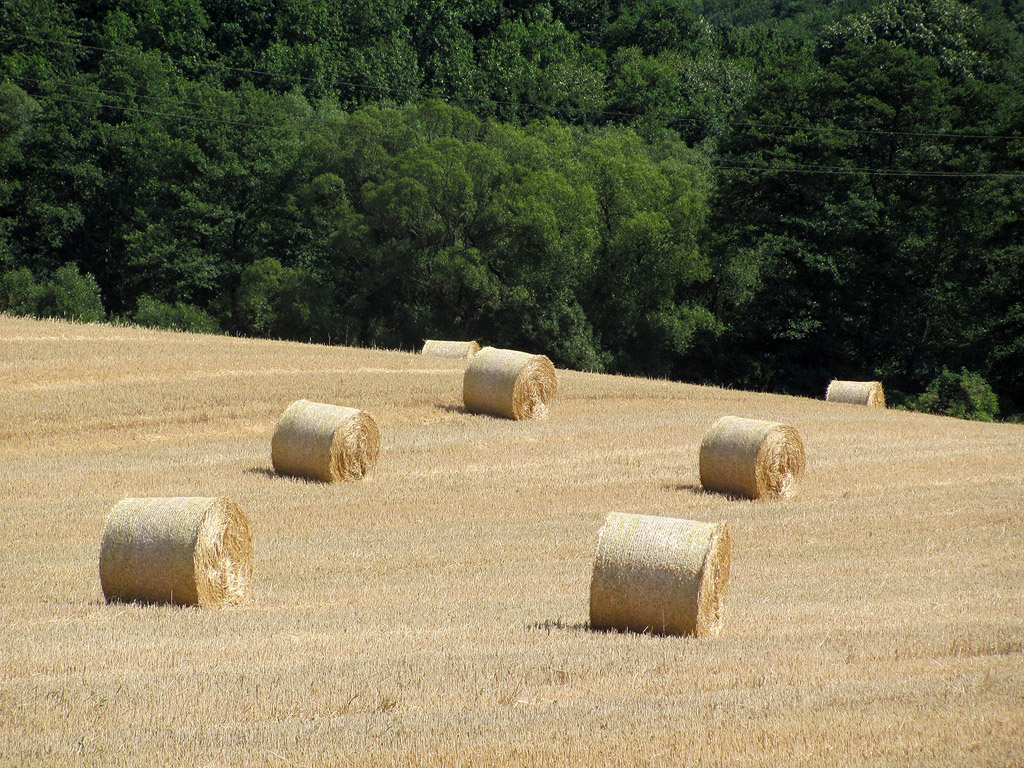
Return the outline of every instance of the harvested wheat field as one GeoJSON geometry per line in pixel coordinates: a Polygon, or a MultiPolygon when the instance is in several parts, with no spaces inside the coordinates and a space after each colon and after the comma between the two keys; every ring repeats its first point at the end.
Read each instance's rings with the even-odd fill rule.
{"type": "Polygon", "coordinates": [[[979,423],[813,400],[562,371],[548,420],[518,422],[466,413],[461,398],[466,362],[402,353],[0,318],[0,764],[34,766],[598,765],[603,766],[1003,766],[1024,764],[1024,426],[979,423]],[[733,559],[721,635],[702,639],[590,631],[587,602],[598,532],[610,512],[666,515],[729,524],[733,559]],[[104,602],[97,568],[105,517],[124,497],[233,497],[249,517],[254,557],[248,601],[236,608],[189,608],[104,602]],[[805,443],[807,466],[796,498],[754,502],[702,491],[697,473],[700,441],[717,418],[729,414],[793,425],[805,443]],[[373,473],[360,482],[331,484],[277,476],[271,465],[271,435],[284,408],[299,398],[363,409],[380,427],[382,450],[373,473]]]}

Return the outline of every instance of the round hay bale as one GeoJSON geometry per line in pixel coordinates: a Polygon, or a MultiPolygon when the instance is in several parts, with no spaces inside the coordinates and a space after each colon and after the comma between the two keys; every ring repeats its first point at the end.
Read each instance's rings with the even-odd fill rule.
{"type": "Polygon", "coordinates": [[[227,497],[212,498],[193,497],[189,498],[127,498],[118,503],[107,517],[101,545],[99,568],[102,591],[107,602],[133,601],[211,607],[242,603],[246,597],[252,574],[252,541],[248,519],[235,501],[227,497]]]}
{"type": "Polygon", "coordinates": [[[600,531],[590,590],[590,622],[593,629],[614,629],[672,635],[716,636],[723,626],[731,557],[728,523],[708,523],[672,518],[620,513],[611,513],[600,531]]]}
{"type": "Polygon", "coordinates": [[[460,341],[432,340],[428,339],[424,343],[421,354],[448,358],[465,359],[471,358],[480,351],[480,345],[475,341],[460,341]]]}
{"type": "Polygon", "coordinates": [[[886,404],[884,392],[881,382],[875,381],[847,381],[833,380],[828,387],[826,393],[825,401],[862,405],[873,407],[885,408],[886,404]]]}
{"type": "Polygon", "coordinates": [[[798,478],[804,470],[806,461],[803,443],[798,432],[789,425],[730,416],[724,416],[714,423],[702,441],[699,457],[699,473],[702,486],[707,490],[756,499],[768,499],[788,497],[796,494],[798,478]]]}
{"type": "Polygon", "coordinates": [[[380,451],[380,434],[374,419],[366,412],[353,408],[299,400],[292,403],[281,416],[272,439],[272,462],[276,473],[329,482],[361,479],[372,470],[380,451]]]}
{"type": "Polygon", "coordinates": [[[464,380],[464,401],[466,409],[471,413],[486,414],[517,420],[534,419],[543,419],[547,417],[549,404],[557,392],[557,376],[554,366],[546,356],[490,347],[485,347],[474,356],[465,373],[464,380]]]}

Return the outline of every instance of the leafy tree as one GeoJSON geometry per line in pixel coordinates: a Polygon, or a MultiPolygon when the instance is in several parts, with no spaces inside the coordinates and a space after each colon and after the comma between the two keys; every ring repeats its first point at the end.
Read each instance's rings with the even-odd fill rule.
{"type": "Polygon", "coordinates": [[[550,7],[539,3],[521,17],[505,20],[495,34],[480,46],[480,66],[484,73],[496,114],[503,119],[522,120],[535,119],[551,115],[575,121],[592,119],[605,107],[604,86],[604,56],[596,49],[580,46],[575,35],[567,30],[561,22],[553,18],[550,7]]]}
{"type": "Polygon", "coordinates": [[[998,398],[983,377],[964,368],[959,374],[944,368],[912,406],[919,410],[953,416],[959,418],[986,421],[993,421],[999,412],[998,398]]]}
{"type": "Polygon", "coordinates": [[[276,311],[275,306],[279,297],[284,269],[279,261],[272,257],[264,257],[243,268],[236,303],[237,314],[243,328],[251,333],[258,335],[267,335],[276,323],[276,311]]]}
{"type": "Polygon", "coordinates": [[[323,283],[302,267],[284,267],[275,257],[265,257],[254,262],[243,269],[236,299],[234,316],[239,329],[251,334],[301,340],[329,341],[333,328],[333,288],[323,283]]]}
{"type": "Polygon", "coordinates": [[[681,4],[664,0],[474,0],[457,4],[420,0],[320,3],[313,0],[8,0],[0,5],[0,271],[7,310],[96,317],[103,311],[153,324],[326,341],[416,347],[426,335],[463,336],[548,353],[560,364],[816,394],[822,381],[843,370],[870,371],[894,391],[920,392],[947,369],[976,371],[1011,411],[1024,406],[1021,380],[1024,278],[1024,141],[1024,40],[1019,2],[960,3],[955,0],[858,0],[681,4]]]}
{"type": "Polygon", "coordinates": [[[75,264],[68,263],[55,271],[52,276],[44,285],[39,304],[40,315],[84,322],[97,322],[104,319],[105,313],[101,300],[99,286],[91,274],[82,275],[75,264]]]}
{"type": "Polygon", "coordinates": [[[958,137],[983,120],[998,134],[1015,130],[1004,105],[1021,101],[997,83],[973,13],[957,3],[897,0],[845,20],[826,31],[817,47],[798,50],[789,67],[764,70],[755,112],[724,146],[728,173],[713,205],[716,215],[715,258],[725,269],[743,254],[757,279],[736,306],[720,305],[729,330],[724,339],[742,362],[727,372],[751,385],[810,394],[838,368],[871,370],[898,389],[918,392],[949,362],[982,366],[992,339],[992,322],[1005,314],[1018,274],[1005,250],[1020,217],[1007,203],[1018,195],[1011,180],[980,180],[961,175],[1007,168],[997,144],[958,137]]]}
{"type": "Polygon", "coordinates": [[[40,305],[45,289],[37,283],[30,270],[26,266],[4,273],[0,280],[0,311],[15,315],[38,315],[40,305]]]}
{"type": "Polygon", "coordinates": [[[696,170],[684,160],[686,149],[679,144],[660,148],[667,158],[657,163],[635,133],[618,130],[599,133],[586,149],[585,161],[596,196],[601,243],[597,251],[586,308],[606,344],[614,353],[614,370],[668,375],[688,349],[695,334],[713,327],[711,315],[697,304],[691,290],[708,278],[708,263],[700,251],[697,238],[705,213],[705,203],[696,170]]]}
{"type": "Polygon", "coordinates": [[[0,269],[7,267],[14,256],[9,234],[17,223],[12,204],[24,195],[24,183],[16,172],[24,158],[21,147],[22,141],[28,131],[31,122],[40,110],[38,103],[21,88],[11,82],[0,82],[0,269]]]}
{"type": "Polygon", "coordinates": [[[20,87],[12,82],[0,82],[0,168],[7,168],[8,164],[21,157],[20,144],[32,120],[40,110],[40,105],[20,87]]]}
{"type": "Polygon", "coordinates": [[[143,326],[197,333],[220,333],[219,322],[202,309],[182,302],[168,303],[144,295],[139,297],[136,309],[130,318],[136,323],[143,326]]]}

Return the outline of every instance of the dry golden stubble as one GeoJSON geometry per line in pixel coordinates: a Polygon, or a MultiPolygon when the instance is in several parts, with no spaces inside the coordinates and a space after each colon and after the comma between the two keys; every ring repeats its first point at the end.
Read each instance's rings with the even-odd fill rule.
{"type": "Polygon", "coordinates": [[[4,334],[54,333],[52,326],[0,316],[3,412],[0,573],[5,573],[0,672],[0,752],[16,765],[182,764],[343,764],[357,754],[378,765],[473,765],[789,764],[821,766],[1024,765],[1020,618],[1024,614],[1020,478],[1024,476],[1024,427],[842,405],[809,399],[559,370],[557,418],[533,425],[462,414],[462,362],[405,353],[66,324],[76,334],[118,334],[120,341],[3,344],[4,334]],[[234,496],[259,529],[257,573],[245,608],[212,610],[103,604],[95,569],[105,516],[125,496],[179,496],[185,493],[234,496]],[[728,522],[736,550],[721,636],[707,639],[589,631],[589,592],[598,531],[610,510],[728,522]],[[286,406],[298,398],[356,406],[372,413],[386,440],[387,468],[370,483],[326,484],[269,478],[269,437],[286,406]],[[798,428],[815,467],[795,502],[737,502],[699,488],[696,450],[711,424],[725,413],[789,423],[798,428]],[[113,371],[146,371],[148,379],[85,389],[26,391],[23,385],[99,379],[113,371]],[[255,369],[296,374],[220,376],[255,369]]]}

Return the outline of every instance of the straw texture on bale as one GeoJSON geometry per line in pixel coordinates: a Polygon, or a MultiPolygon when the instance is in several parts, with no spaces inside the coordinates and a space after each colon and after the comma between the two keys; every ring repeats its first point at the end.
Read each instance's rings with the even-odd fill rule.
{"type": "Polygon", "coordinates": [[[471,358],[481,349],[477,341],[462,341],[432,340],[428,339],[424,343],[421,354],[441,357],[463,359],[471,358]]]}
{"type": "Polygon", "coordinates": [[[464,401],[466,409],[472,413],[486,414],[517,420],[547,418],[549,403],[557,393],[557,376],[554,366],[546,356],[490,347],[485,347],[474,356],[465,373],[464,380],[464,401]]]}
{"type": "Polygon", "coordinates": [[[99,568],[102,591],[107,601],[163,603],[209,607],[242,603],[246,597],[252,574],[252,541],[248,519],[235,501],[227,497],[214,498],[193,497],[189,498],[127,498],[118,503],[107,517],[101,545],[99,568]]]}
{"type": "Polygon", "coordinates": [[[707,523],[681,519],[612,512],[607,518],[599,537],[590,590],[590,622],[593,629],[614,629],[674,635],[716,636],[723,627],[731,558],[728,523],[707,523]]]}
{"type": "Polygon", "coordinates": [[[826,392],[826,401],[862,405],[873,407],[885,408],[886,404],[884,392],[881,382],[875,381],[848,381],[832,380],[826,392]]]}
{"type": "Polygon", "coordinates": [[[795,495],[797,488],[797,482],[805,467],[805,452],[799,433],[789,425],[730,416],[725,416],[716,421],[704,437],[699,453],[699,473],[702,486],[707,490],[756,499],[780,498],[795,495]]]}
{"type": "Polygon", "coordinates": [[[361,479],[371,471],[377,460],[380,450],[380,434],[375,421],[369,414],[354,408],[299,400],[292,403],[281,416],[272,439],[272,462],[276,473],[329,482],[361,479]]]}

